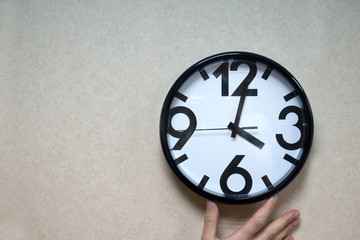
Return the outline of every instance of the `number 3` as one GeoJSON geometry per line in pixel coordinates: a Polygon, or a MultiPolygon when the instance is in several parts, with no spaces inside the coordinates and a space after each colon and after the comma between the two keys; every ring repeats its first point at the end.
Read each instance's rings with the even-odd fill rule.
{"type": "Polygon", "coordinates": [[[303,133],[304,129],[303,124],[304,121],[301,109],[299,107],[293,106],[288,106],[281,111],[279,115],[279,120],[285,120],[287,115],[290,113],[294,113],[298,116],[298,121],[292,126],[294,126],[298,128],[300,132],[300,138],[297,142],[293,143],[289,143],[285,141],[282,134],[276,134],[276,138],[279,145],[288,150],[294,150],[298,149],[302,146],[303,138],[303,133]]]}

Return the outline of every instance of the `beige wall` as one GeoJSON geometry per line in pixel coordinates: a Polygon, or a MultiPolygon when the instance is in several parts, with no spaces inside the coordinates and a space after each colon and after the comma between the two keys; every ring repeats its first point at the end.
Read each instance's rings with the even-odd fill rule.
{"type": "MultiPolygon", "coordinates": [[[[360,195],[359,101],[360,73],[360,1],[88,1],[0,1],[0,239],[200,239],[205,200],[195,195],[179,183],[165,162],[159,143],[158,122],[162,104],[168,90],[178,76],[188,67],[200,59],[216,53],[233,50],[254,52],[272,58],[293,73],[303,86],[311,103],[315,122],[315,133],[312,151],[306,165],[295,181],[279,194],[279,205],[273,217],[293,208],[302,210],[301,225],[294,235],[296,239],[360,239],[359,201],[360,195]]],[[[223,237],[232,232],[252,214],[261,203],[243,206],[220,206],[221,215],[219,236],[223,237]]]]}

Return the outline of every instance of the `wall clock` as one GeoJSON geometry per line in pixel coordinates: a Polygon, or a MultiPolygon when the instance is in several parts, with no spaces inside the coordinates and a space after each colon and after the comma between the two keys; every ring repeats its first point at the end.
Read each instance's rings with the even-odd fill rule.
{"type": "Polygon", "coordinates": [[[196,63],[184,72],[175,82],[169,91],[163,105],[160,118],[160,138],[163,151],[168,164],[179,179],[188,187],[205,198],[224,203],[235,204],[251,203],[268,198],[283,189],[294,179],[302,168],[308,156],[312,144],[313,134],[313,120],[311,108],[305,92],[293,75],[278,63],[266,57],[251,53],[243,52],[227,52],[208,57],[196,63]]]}

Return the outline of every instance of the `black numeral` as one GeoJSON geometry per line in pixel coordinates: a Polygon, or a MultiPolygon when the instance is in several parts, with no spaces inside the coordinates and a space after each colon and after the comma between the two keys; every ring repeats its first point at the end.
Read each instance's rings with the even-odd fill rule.
{"type": "Polygon", "coordinates": [[[252,187],[252,180],[251,176],[247,170],[238,166],[241,161],[244,157],[244,155],[238,155],[234,157],[234,158],[224,171],[220,179],[220,186],[224,194],[245,194],[249,193],[252,187]],[[227,181],[228,183],[228,178],[233,174],[240,174],[245,180],[245,185],[242,190],[236,192],[231,190],[228,186],[227,181]]]}
{"type": "Polygon", "coordinates": [[[237,71],[238,67],[242,64],[245,64],[249,66],[249,70],[250,69],[248,74],[239,86],[234,92],[232,95],[233,96],[257,96],[257,89],[248,89],[248,87],[255,77],[257,72],[257,67],[255,63],[246,62],[240,61],[235,61],[231,64],[230,69],[232,71],[237,71]]]}
{"type": "Polygon", "coordinates": [[[304,121],[301,109],[299,107],[293,106],[288,106],[281,111],[279,115],[279,120],[284,120],[289,113],[294,113],[297,115],[298,119],[297,124],[296,122],[293,126],[297,127],[299,130],[301,135],[298,141],[294,143],[289,143],[284,140],[283,135],[284,134],[276,134],[276,138],[279,145],[286,149],[290,150],[294,150],[298,149],[302,146],[303,138],[303,133],[304,129],[303,125],[304,121]]]}
{"type": "MultiPolygon", "coordinates": [[[[245,78],[242,82],[233,93],[231,96],[257,96],[257,89],[248,89],[249,84],[252,82],[256,75],[257,71],[257,67],[255,63],[248,62],[244,61],[233,61],[230,67],[230,71],[237,71],[239,66],[242,64],[245,64],[249,66],[249,72],[245,78]]],[[[229,63],[227,62],[223,62],[213,73],[213,75],[217,78],[221,76],[221,96],[229,96],[229,63]]],[[[205,70],[201,70],[200,74],[204,80],[207,80],[209,77],[205,70]]]]}
{"type": "Polygon", "coordinates": [[[178,150],[182,149],[182,148],[190,138],[194,132],[196,128],[197,122],[195,114],[189,109],[185,107],[181,106],[177,106],[179,107],[175,107],[170,110],[170,122],[168,132],[169,130],[170,135],[174,137],[179,139],[173,148],[173,150],[178,150]],[[185,114],[189,119],[189,126],[184,130],[175,130],[172,125],[171,122],[172,118],[177,114],[179,114],[180,113],[185,114]]]}
{"type": "Polygon", "coordinates": [[[217,79],[221,74],[221,96],[228,96],[229,94],[229,84],[228,80],[229,74],[228,66],[229,66],[228,62],[226,62],[222,64],[213,72],[213,74],[217,79]]]}

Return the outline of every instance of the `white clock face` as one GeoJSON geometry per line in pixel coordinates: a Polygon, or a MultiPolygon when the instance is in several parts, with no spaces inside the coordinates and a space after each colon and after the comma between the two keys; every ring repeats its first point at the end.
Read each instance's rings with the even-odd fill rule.
{"type": "Polygon", "coordinates": [[[284,76],[273,66],[260,61],[227,57],[223,59],[209,61],[185,74],[178,87],[174,87],[167,101],[167,111],[165,131],[165,151],[170,165],[192,189],[210,198],[221,199],[229,199],[234,202],[246,199],[259,199],[280,188],[300,170],[304,160],[304,147],[312,138],[312,131],[308,132],[312,120],[308,120],[310,110],[304,95],[299,88],[292,84],[288,76],[284,76]]]}

